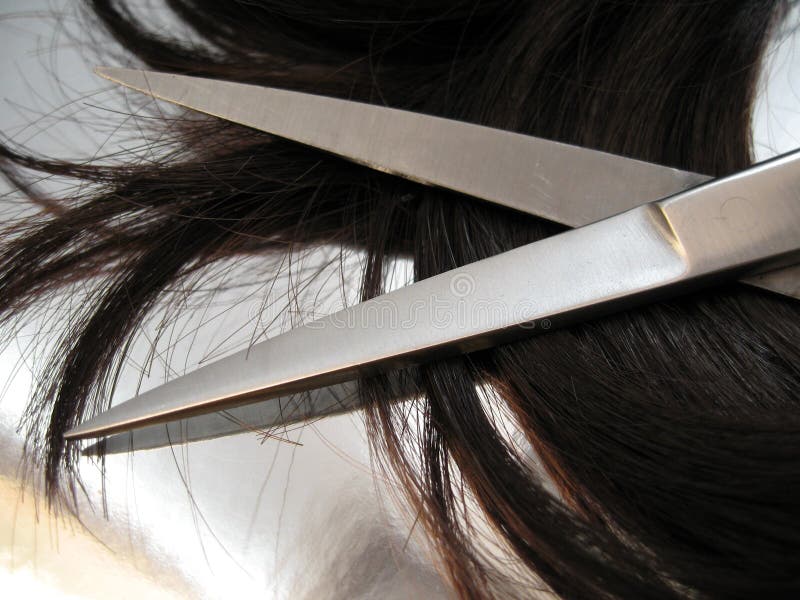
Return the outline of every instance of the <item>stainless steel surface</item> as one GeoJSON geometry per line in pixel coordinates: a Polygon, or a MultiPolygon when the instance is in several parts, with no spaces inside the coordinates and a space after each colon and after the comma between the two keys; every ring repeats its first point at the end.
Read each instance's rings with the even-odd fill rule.
{"type": "Polygon", "coordinates": [[[787,296],[800,299],[800,265],[796,264],[787,267],[783,267],[772,271],[740,279],[740,282],[746,283],[752,286],[758,287],[787,296]]]}
{"type": "Polygon", "coordinates": [[[170,102],[334,153],[375,169],[423,183],[450,189],[575,227],[584,225],[642,204],[662,198],[707,180],[704,176],[605,153],[497,129],[378,106],[272,88],[125,68],[97,67],[97,74],[117,83],[170,102]]]}
{"type": "Polygon", "coordinates": [[[764,271],[800,258],[800,154],[799,150],[724,179],[717,180],[662,201],[638,207],[621,214],[436,276],[352,307],[293,330],[175,380],[115,407],[68,432],[70,439],[98,436],[249,403],[254,397],[263,398],[343,382],[359,375],[426,360],[432,357],[477,350],[568,321],[601,314],[712,282],[716,279],[764,271]]]}
{"type": "Polygon", "coordinates": [[[247,431],[280,438],[288,426],[318,418],[353,411],[361,406],[355,384],[349,382],[283,398],[276,398],[188,419],[173,421],[111,436],[84,449],[83,455],[111,454],[156,448],[193,441],[206,440],[247,431]]]}
{"type": "MultiPolygon", "coordinates": [[[[593,150],[491,128],[378,106],[265,87],[132,69],[97,67],[96,72],[107,79],[164,100],[337,154],[375,169],[431,185],[447,188],[574,227],[582,226],[654,200],[658,200],[709,180],[705,176],[593,150]]],[[[800,298],[800,270],[784,273],[776,272],[749,284],[800,298]]]]}

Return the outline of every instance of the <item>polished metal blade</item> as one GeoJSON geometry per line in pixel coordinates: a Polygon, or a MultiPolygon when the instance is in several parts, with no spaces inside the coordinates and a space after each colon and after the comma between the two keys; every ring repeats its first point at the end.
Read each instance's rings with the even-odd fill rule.
{"type": "MultiPolygon", "coordinates": [[[[707,176],[521,134],[401,110],[297,92],[224,81],[124,68],[96,67],[97,75],[160,99],[327,151],[372,168],[422,183],[442,187],[574,227],[582,226],[640,205],[674,194],[709,180],[707,176]]],[[[800,298],[800,267],[786,273],[778,272],[745,283],[800,298]]]]}
{"type": "Polygon", "coordinates": [[[83,455],[105,455],[152,449],[192,442],[212,439],[247,432],[279,438],[287,427],[314,419],[346,413],[360,408],[361,404],[354,381],[281,398],[276,398],[226,410],[147,427],[113,435],[83,449],[83,455]]]}
{"type": "Polygon", "coordinates": [[[584,225],[650,201],[654,201],[706,181],[708,177],[623,157],[497,129],[390,108],[279,89],[216,80],[123,68],[97,67],[97,75],[157,98],[330,152],[372,168],[423,183],[446,188],[574,227],[584,225]]]}
{"type": "Polygon", "coordinates": [[[67,438],[94,437],[246,404],[262,399],[343,382],[362,375],[422,362],[437,357],[478,350],[571,321],[580,320],[671,295],[721,279],[800,261],[800,152],[795,152],[673,197],[435,276],[289,331],[116,406],[66,433],[67,438]]]}

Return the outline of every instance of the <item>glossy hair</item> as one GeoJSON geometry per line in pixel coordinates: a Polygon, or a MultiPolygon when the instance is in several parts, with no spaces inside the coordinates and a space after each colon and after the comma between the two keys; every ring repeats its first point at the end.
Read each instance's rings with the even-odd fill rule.
{"type": "MultiPolygon", "coordinates": [[[[404,372],[405,383],[417,389],[414,424],[388,376],[359,382],[371,442],[383,465],[402,481],[408,500],[438,550],[443,570],[460,597],[528,597],[538,585],[563,598],[786,598],[800,595],[800,304],[776,295],[731,284],[404,372]],[[497,537],[496,545],[483,539],[484,519],[497,537]],[[521,431],[516,442],[504,432],[508,420],[521,431]]],[[[712,175],[731,173],[751,163],[750,122],[756,84],[767,42],[786,11],[786,2],[623,2],[616,0],[366,2],[166,0],[191,35],[178,40],[154,32],[119,1],[87,2],[99,22],[138,62],[150,68],[320,93],[455,118],[595,148],[712,175]]],[[[0,314],[7,322],[78,281],[93,282],[56,350],[26,415],[29,455],[44,464],[49,494],[71,493],[78,449],[64,444],[63,432],[106,405],[127,344],[142,321],[167,292],[221,258],[255,253],[276,256],[320,244],[364,250],[362,298],[383,292],[389,260],[411,256],[416,280],[552,235],[560,226],[452,193],[420,186],[230,123],[194,116],[153,125],[166,139],[159,159],[103,166],[41,159],[7,145],[0,152],[4,171],[18,183],[26,169],[67,176],[89,185],[90,191],[63,198],[38,198],[41,213],[7,225],[0,258],[0,314]]]]}

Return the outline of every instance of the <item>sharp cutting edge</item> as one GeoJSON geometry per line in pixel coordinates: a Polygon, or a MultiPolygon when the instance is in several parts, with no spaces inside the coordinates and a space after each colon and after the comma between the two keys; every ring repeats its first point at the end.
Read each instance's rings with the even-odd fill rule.
{"type": "Polygon", "coordinates": [[[249,403],[259,399],[338,383],[379,370],[418,363],[429,358],[488,347],[550,325],[582,319],[680,292],[714,278],[759,272],[762,284],[774,275],[786,289],[797,291],[797,279],[786,269],[764,275],[764,271],[796,262],[800,222],[798,153],[790,154],[664,200],[636,208],[604,220],[592,221],[697,184],[705,177],[603,153],[483,127],[357,103],[239,84],[130,70],[103,69],[100,74],[151,95],[320,148],[385,171],[451,189],[571,225],[590,225],[425,280],[295,329],[145,393],[67,432],[70,438],[99,436],[249,403]],[[440,321],[428,310],[419,311],[420,302],[436,300],[454,309],[449,320],[440,321]],[[480,311],[488,305],[504,306],[506,311],[480,311]],[[468,315],[466,322],[452,323],[452,315],[468,315]]]}
{"type": "MultiPolygon", "coordinates": [[[[709,180],[709,176],[688,172],[598,151],[488,127],[378,106],[273,88],[180,75],[114,67],[96,67],[96,74],[144,94],[336,154],[374,169],[423,183],[455,191],[573,227],[582,226],[652,201],[659,200],[709,180]]],[[[783,270],[747,279],[746,283],[800,299],[800,264],[783,270]]]]}
{"type": "Polygon", "coordinates": [[[593,317],[662,298],[746,272],[755,272],[800,259],[800,207],[796,190],[800,190],[800,152],[796,152],[673,197],[440,274],[301,326],[151,390],[84,423],[65,434],[70,438],[94,437],[242,405],[261,399],[336,384],[362,376],[439,357],[491,347],[546,328],[593,317]]]}

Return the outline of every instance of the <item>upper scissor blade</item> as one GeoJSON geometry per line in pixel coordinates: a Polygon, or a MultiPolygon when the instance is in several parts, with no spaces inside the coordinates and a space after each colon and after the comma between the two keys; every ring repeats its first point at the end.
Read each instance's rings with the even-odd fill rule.
{"type": "Polygon", "coordinates": [[[687,192],[427,279],[297,328],[175,380],[116,407],[66,433],[71,438],[98,436],[249,403],[261,399],[333,384],[376,371],[417,363],[437,356],[467,352],[491,346],[525,334],[549,321],[559,322],[605,312],[658,296],[668,296],[712,277],[733,276],[798,261],[800,213],[796,190],[800,188],[800,151],[687,192]]]}
{"type": "Polygon", "coordinates": [[[164,100],[337,154],[350,160],[415,181],[446,188],[574,227],[584,225],[639,205],[666,197],[707,180],[706,176],[561,143],[497,129],[402,110],[279,89],[179,75],[120,68],[98,67],[95,72],[108,79],[164,100]]]}
{"type": "MultiPolygon", "coordinates": [[[[155,97],[330,152],[372,168],[426,184],[446,188],[573,227],[585,225],[651,201],[673,195],[710,179],[706,176],[602,152],[502,130],[390,108],[291,91],[202,78],[122,68],[97,67],[98,75],[155,97]]],[[[745,283],[800,298],[800,268],[776,272],[745,283]]]]}

